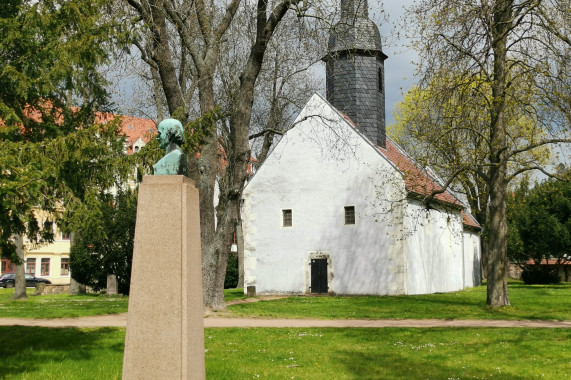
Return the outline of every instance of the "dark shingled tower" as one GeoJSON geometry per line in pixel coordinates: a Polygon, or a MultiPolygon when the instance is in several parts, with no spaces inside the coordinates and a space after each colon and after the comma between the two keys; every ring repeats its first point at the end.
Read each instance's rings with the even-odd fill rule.
{"type": "Polygon", "coordinates": [[[386,136],[385,128],[384,61],[387,57],[381,50],[381,40],[378,28],[368,17],[368,7],[367,0],[341,0],[341,20],[331,29],[328,46],[328,53],[323,59],[326,63],[326,74],[327,100],[335,107],[346,114],[367,137],[374,143],[385,148],[386,136]]]}

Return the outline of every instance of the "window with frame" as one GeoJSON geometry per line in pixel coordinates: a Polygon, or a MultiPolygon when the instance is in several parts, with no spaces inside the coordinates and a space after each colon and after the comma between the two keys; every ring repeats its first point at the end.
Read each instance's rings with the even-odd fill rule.
{"type": "Polygon", "coordinates": [[[286,210],[282,210],[282,222],[283,227],[292,227],[292,210],[290,209],[284,209],[286,210]]]}
{"type": "Polygon", "coordinates": [[[66,276],[69,275],[69,258],[61,258],[61,274],[62,276],[66,276]]]}
{"type": "Polygon", "coordinates": [[[26,263],[26,273],[30,274],[34,276],[35,276],[36,270],[36,258],[27,258],[26,263]]]}
{"type": "Polygon", "coordinates": [[[354,225],[355,223],[355,207],[353,206],[346,206],[344,207],[345,213],[345,224],[348,225],[354,225]]]}
{"type": "Polygon", "coordinates": [[[5,273],[11,273],[15,272],[15,264],[6,259],[3,259],[1,262],[1,266],[0,271],[2,274],[5,273]]]}
{"type": "Polygon", "coordinates": [[[70,240],[70,234],[67,232],[61,232],[61,240],[70,240]]]}
{"type": "Polygon", "coordinates": [[[50,270],[50,258],[42,258],[41,261],[41,275],[44,276],[49,276],[50,270]]]}

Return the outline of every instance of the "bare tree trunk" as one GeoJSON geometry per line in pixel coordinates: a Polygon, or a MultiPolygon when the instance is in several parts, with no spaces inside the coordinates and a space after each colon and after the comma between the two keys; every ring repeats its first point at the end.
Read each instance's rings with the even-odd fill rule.
{"type": "Polygon", "coordinates": [[[492,33],[495,38],[492,46],[494,58],[492,88],[492,108],[490,124],[490,149],[489,192],[490,196],[489,213],[489,247],[487,287],[487,304],[494,308],[509,305],[507,278],[507,235],[508,231],[506,202],[508,181],[507,176],[507,166],[508,162],[507,149],[507,138],[505,112],[507,73],[507,30],[511,29],[512,15],[511,0],[500,0],[495,4],[493,12],[494,22],[492,29],[492,33]]]}
{"type": "Polygon", "coordinates": [[[494,308],[511,305],[508,297],[507,266],[507,234],[508,230],[506,201],[507,183],[505,180],[505,174],[506,168],[502,165],[492,179],[492,188],[490,200],[490,217],[489,248],[487,287],[487,304],[494,308]]]}
{"type": "Polygon", "coordinates": [[[16,265],[15,276],[15,289],[12,298],[16,300],[23,299],[27,299],[26,289],[25,268],[25,257],[23,245],[23,238],[21,234],[19,234],[14,237],[16,249],[16,253],[19,261],[16,265]]]}

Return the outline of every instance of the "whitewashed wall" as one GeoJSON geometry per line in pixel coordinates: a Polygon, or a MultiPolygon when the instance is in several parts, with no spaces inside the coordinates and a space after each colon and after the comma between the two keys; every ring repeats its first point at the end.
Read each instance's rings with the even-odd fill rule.
{"type": "Polygon", "coordinates": [[[463,234],[464,256],[464,261],[465,265],[464,272],[464,287],[473,287],[481,285],[481,276],[480,272],[481,258],[481,245],[479,232],[471,230],[465,230],[463,234]]]}
{"type": "Polygon", "coordinates": [[[386,215],[380,215],[382,206],[376,199],[380,183],[385,183],[389,193],[394,185],[403,187],[401,177],[390,164],[319,96],[314,96],[297,119],[303,121],[287,133],[245,189],[243,211],[245,239],[245,286],[255,285],[258,294],[281,293],[308,293],[310,284],[310,259],[317,257],[329,258],[329,291],[338,294],[402,294],[404,276],[396,270],[403,265],[400,242],[396,237],[399,225],[386,225],[386,215]],[[344,206],[355,206],[356,225],[344,225],[344,206]],[[282,227],[282,209],[291,209],[293,214],[293,227],[282,227]]]}
{"type": "Polygon", "coordinates": [[[463,289],[464,263],[464,249],[462,240],[463,234],[460,211],[449,211],[427,210],[418,202],[413,201],[408,206],[406,217],[406,239],[407,275],[407,294],[421,294],[453,291],[463,289]]]}

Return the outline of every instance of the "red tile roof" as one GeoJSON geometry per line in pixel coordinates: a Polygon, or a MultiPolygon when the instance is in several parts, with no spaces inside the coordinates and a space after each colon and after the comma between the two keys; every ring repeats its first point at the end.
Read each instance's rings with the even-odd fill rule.
{"type": "Polygon", "coordinates": [[[460,201],[447,191],[442,188],[435,179],[430,177],[429,173],[419,168],[412,160],[397,144],[387,137],[386,142],[386,148],[375,146],[379,152],[391,162],[404,174],[405,186],[407,191],[422,197],[429,197],[435,192],[440,192],[433,195],[435,200],[456,206],[463,207],[460,201]]]}
{"type": "MultiPolygon", "coordinates": [[[[146,145],[157,133],[157,125],[154,120],[122,115],[122,126],[121,133],[126,136],[127,154],[133,154],[133,145],[140,137],[146,145]]],[[[108,122],[120,116],[110,113],[97,112],[95,120],[98,123],[103,123],[108,122]]]]}
{"type": "MultiPolygon", "coordinates": [[[[555,265],[558,263],[558,259],[551,259],[545,260],[547,259],[542,259],[540,263],[540,265],[555,265]]],[[[561,259],[559,263],[561,265],[571,265],[571,260],[561,259]]],[[[531,265],[535,265],[536,263],[534,259],[529,259],[526,263],[526,264],[531,265]]]]}
{"type": "Polygon", "coordinates": [[[462,211],[463,225],[474,229],[481,230],[482,228],[480,224],[478,222],[471,214],[466,212],[467,211],[462,211]]]}
{"type": "MultiPolygon", "coordinates": [[[[107,112],[96,112],[95,119],[95,123],[105,123],[113,120],[117,117],[122,117],[122,124],[121,133],[126,136],[127,154],[133,154],[133,145],[140,137],[146,145],[157,133],[157,124],[154,120],[123,115],[119,115],[107,112]]],[[[38,108],[30,106],[26,106],[25,113],[26,117],[36,122],[40,122],[42,118],[42,114],[38,108]]],[[[48,109],[52,107],[51,103],[48,102],[44,107],[48,109]]],[[[72,107],[72,111],[76,112],[80,108],[72,107]]],[[[6,124],[0,119],[0,126],[4,126],[6,124]]],[[[61,122],[62,115],[60,114],[57,122],[61,122]]]]}

